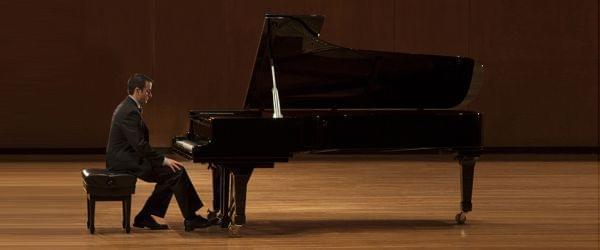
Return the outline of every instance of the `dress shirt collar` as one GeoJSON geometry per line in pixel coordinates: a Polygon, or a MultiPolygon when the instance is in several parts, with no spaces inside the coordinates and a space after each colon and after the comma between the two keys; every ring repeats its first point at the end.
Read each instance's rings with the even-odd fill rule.
{"type": "Polygon", "coordinates": [[[142,107],[138,101],[131,95],[128,95],[128,97],[132,99],[136,104],[136,105],[140,111],[142,108],[142,107]]]}

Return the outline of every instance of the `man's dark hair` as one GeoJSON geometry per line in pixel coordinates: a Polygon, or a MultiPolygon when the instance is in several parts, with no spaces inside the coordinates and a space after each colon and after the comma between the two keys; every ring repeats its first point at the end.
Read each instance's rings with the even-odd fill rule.
{"type": "Polygon", "coordinates": [[[149,77],[143,74],[137,73],[135,73],[128,79],[127,84],[127,93],[131,95],[132,94],[134,93],[135,88],[140,88],[138,89],[142,90],[145,88],[145,83],[148,82],[153,82],[153,80],[149,77]]]}

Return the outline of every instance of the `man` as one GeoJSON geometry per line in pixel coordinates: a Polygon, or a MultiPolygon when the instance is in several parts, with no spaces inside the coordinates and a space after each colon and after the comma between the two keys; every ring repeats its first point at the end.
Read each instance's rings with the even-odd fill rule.
{"type": "Polygon", "coordinates": [[[152,96],[152,79],[142,74],[133,74],[127,82],[127,90],[128,96],[118,105],[113,113],[106,154],[107,168],[112,171],[130,173],[147,182],[156,183],[154,190],[142,209],[134,219],[133,227],[148,228],[155,230],[168,229],[167,225],[156,222],[152,216],[164,217],[171,199],[174,193],[184,219],[185,231],[191,231],[197,228],[210,226],[210,222],[194,213],[203,205],[183,165],[175,160],[168,158],[152,149],[149,142],[149,131],[142,118],[142,109],[152,96]]]}

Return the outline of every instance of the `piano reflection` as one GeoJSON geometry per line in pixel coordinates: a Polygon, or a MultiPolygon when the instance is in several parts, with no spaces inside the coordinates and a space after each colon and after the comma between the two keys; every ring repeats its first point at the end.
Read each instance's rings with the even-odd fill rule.
{"type": "Polygon", "coordinates": [[[351,49],[334,45],[318,38],[324,20],[324,16],[310,15],[304,16],[266,15],[259,46],[243,109],[226,111],[212,110],[189,110],[189,127],[187,135],[173,138],[172,149],[196,162],[208,163],[212,170],[215,200],[213,205],[222,227],[228,227],[234,235],[246,221],[245,211],[247,184],[254,168],[272,168],[276,162],[286,162],[297,152],[341,151],[346,152],[378,152],[423,149],[432,149],[455,154],[461,168],[461,195],[460,210],[455,218],[458,224],[463,224],[472,208],[471,198],[475,163],[482,151],[482,115],[477,112],[456,109],[474,97],[481,83],[482,66],[467,57],[411,54],[351,49]]]}

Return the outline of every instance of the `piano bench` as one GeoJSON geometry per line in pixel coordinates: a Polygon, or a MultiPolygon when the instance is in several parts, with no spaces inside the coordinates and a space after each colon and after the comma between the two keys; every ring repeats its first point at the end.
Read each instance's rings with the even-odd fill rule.
{"type": "Polygon", "coordinates": [[[90,234],[94,234],[95,230],[94,220],[95,218],[95,201],[122,201],[123,217],[122,226],[126,231],[126,233],[130,233],[130,221],[131,197],[135,192],[136,176],[128,174],[112,172],[106,169],[83,169],[81,173],[83,178],[83,186],[87,196],[87,227],[90,234]]]}

